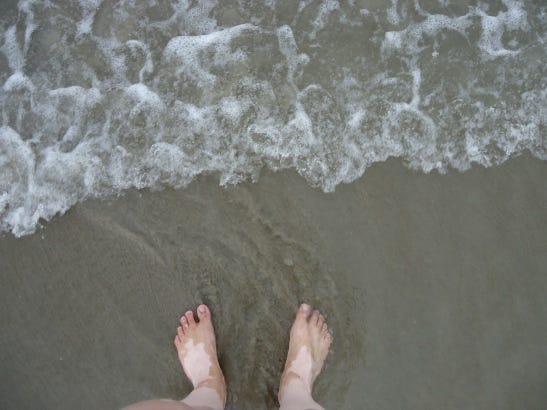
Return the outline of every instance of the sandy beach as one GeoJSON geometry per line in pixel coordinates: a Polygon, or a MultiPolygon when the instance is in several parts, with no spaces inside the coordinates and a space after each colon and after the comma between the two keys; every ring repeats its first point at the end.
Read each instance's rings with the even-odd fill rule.
{"type": "Polygon", "coordinates": [[[547,164],[524,155],[492,169],[476,167],[465,173],[451,172],[447,175],[413,173],[396,160],[373,166],[364,177],[329,194],[313,189],[295,173],[263,171],[259,181],[221,189],[216,175],[200,177],[185,190],[131,191],[119,198],[86,201],[53,220],[35,234],[17,239],[6,233],[0,238],[1,316],[0,357],[1,368],[0,407],[23,409],[114,409],[139,400],[155,397],[182,398],[191,389],[181,370],[172,343],[179,315],[201,302],[209,303],[213,312],[221,364],[228,380],[229,406],[235,409],[270,409],[276,406],[277,385],[286,353],[289,328],[298,302],[308,301],[324,312],[334,332],[334,346],[315,390],[317,400],[329,409],[541,409],[546,402],[547,358],[547,164]]]}

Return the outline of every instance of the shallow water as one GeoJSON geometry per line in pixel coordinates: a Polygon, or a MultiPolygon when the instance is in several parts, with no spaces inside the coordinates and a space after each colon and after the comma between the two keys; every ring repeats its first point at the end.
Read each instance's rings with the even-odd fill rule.
{"type": "Polygon", "coordinates": [[[539,159],[546,159],[546,6],[540,1],[356,1],[173,1],[26,1],[4,3],[0,25],[0,104],[3,112],[0,133],[0,228],[17,236],[33,233],[41,218],[46,220],[88,197],[105,197],[132,188],[184,187],[199,174],[217,172],[222,185],[257,179],[263,166],[274,170],[293,168],[311,184],[331,192],[338,184],[358,179],[371,164],[393,157],[402,158],[407,166],[424,171],[467,170],[473,162],[490,167],[526,150],[539,159]]]}
{"type": "Polygon", "coordinates": [[[200,177],[185,190],[131,191],[116,200],[88,200],[47,224],[42,231],[18,239],[6,233],[0,239],[0,378],[0,408],[35,409],[112,409],[154,397],[181,398],[191,390],[172,345],[179,315],[203,301],[211,305],[221,363],[228,382],[228,405],[239,410],[275,409],[278,384],[287,349],[289,328],[298,302],[307,301],[323,310],[334,333],[333,345],[313,395],[328,409],[516,409],[542,409],[547,399],[544,383],[547,377],[547,285],[545,244],[547,240],[547,163],[524,156],[494,168],[475,167],[465,173],[450,172],[446,175],[413,173],[394,160],[372,166],[367,176],[327,194],[312,188],[294,172],[264,172],[259,182],[221,189],[216,176],[200,177]]]}

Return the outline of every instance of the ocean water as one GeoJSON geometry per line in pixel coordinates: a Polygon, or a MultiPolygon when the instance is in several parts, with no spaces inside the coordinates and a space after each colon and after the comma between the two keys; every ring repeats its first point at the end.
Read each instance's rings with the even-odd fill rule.
{"type": "Polygon", "coordinates": [[[0,131],[0,230],[19,236],[33,233],[40,224],[86,198],[116,195],[130,188],[186,187],[200,173],[218,173],[221,186],[258,178],[262,168],[295,170],[311,184],[329,192],[362,176],[369,165],[398,156],[408,167],[424,172],[468,169],[471,165],[494,166],[526,150],[539,159],[547,160],[547,99],[546,74],[547,6],[544,1],[402,0],[364,0],[179,1],[23,0],[4,2],[0,7],[0,102],[2,113],[0,131]]]}

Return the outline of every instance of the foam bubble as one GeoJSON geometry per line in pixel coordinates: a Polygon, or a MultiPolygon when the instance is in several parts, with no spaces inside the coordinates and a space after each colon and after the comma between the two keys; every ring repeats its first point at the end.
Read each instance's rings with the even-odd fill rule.
{"type": "Polygon", "coordinates": [[[527,14],[522,5],[518,2],[505,0],[503,3],[507,7],[507,11],[503,12],[500,11],[496,16],[492,16],[477,8],[477,13],[481,19],[482,31],[479,46],[486,55],[486,58],[493,58],[515,54],[518,51],[505,48],[502,41],[502,36],[508,31],[522,30],[527,32],[529,27],[527,19],[527,14]]]}
{"type": "Polygon", "coordinates": [[[3,86],[3,90],[7,92],[22,90],[32,91],[34,87],[31,80],[21,72],[17,71],[9,77],[6,81],[3,86]]]}
{"type": "Polygon", "coordinates": [[[389,31],[385,33],[385,37],[383,43],[383,49],[387,52],[394,52],[401,50],[410,53],[419,53],[423,47],[420,45],[426,36],[432,37],[438,35],[447,30],[452,30],[465,35],[466,31],[472,24],[472,15],[468,14],[464,16],[452,17],[444,15],[435,15],[427,14],[425,19],[419,23],[412,24],[400,31],[389,31]]]}
{"type": "Polygon", "coordinates": [[[137,102],[141,104],[150,106],[155,109],[162,109],[163,105],[161,98],[157,94],[152,91],[145,85],[140,83],[138,84],[134,84],[126,89],[126,93],[137,102]]]}
{"type": "Polygon", "coordinates": [[[1,48],[2,51],[7,58],[9,66],[13,72],[21,72],[24,65],[24,58],[23,53],[17,41],[16,34],[16,26],[10,26],[4,34],[4,43],[1,48]]]}
{"type": "Polygon", "coordinates": [[[220,66],[234,62],[239,62],[244,60],[248,57],[240,50],[231,51],[230,44],[233,38],[239,35],[246,30],[256,31],[258,28],[250,24],[244,24],[238,26],[204,35],[192,36],[179,36],[170,40],[164,50],[163,54],[166,61],[178,64],[177,71],[182,72],[189,76],[203,86],[211,86],[214,82],[216,77],[204,65],[208,52],[213,54],[211,63],[215,65],[220,66]]]}
{"type": "Polygon", "coordinates": [[[80,36],[91,32],[94,19],[97,10],[100,6],[103,0],[80,0],[79,2],[82,12],[82,18],[78,21],[77,30],[77,34],[80,36]]]}

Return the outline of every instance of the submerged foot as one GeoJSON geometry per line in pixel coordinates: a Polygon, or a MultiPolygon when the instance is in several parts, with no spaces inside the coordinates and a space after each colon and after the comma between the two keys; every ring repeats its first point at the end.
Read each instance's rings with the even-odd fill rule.
{"type": "Polygon", "coordinates": [[[281,379],[278,398],[281,404],[288,386],[293,381],[300,382],[310,395],[315,380],[321,371],[324,361],[328,353],[332,339],[323,315],[317,310],[312,311],[310,306],[306,304],[302,304],[299,308],[290,332],[289,349],[285,366],[281,379]]]}
{"type": "Polygon", "coordinates": [[[195,322],[193,311],[188,311],[180,319],[181,326],[177,327],[177,334],[174,341],[183,370],[192,383],[195,390],[202,387],[213,389],[218,395],[224,407],[226,400],[226,387],[224,377],[220,368],[217,356],[215,336],[209,308],[205,305],[199,305],[197,311],[199,322],[195,322]]]}

